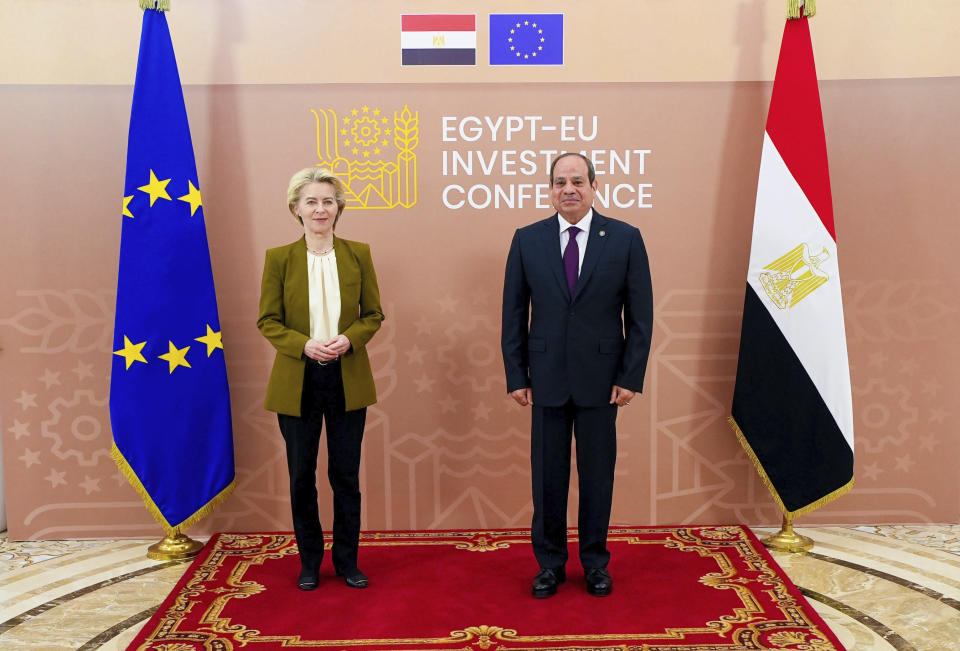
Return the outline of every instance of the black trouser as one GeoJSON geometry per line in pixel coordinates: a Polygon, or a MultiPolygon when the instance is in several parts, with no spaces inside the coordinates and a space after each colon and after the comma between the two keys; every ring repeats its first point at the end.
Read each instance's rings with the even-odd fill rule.
{"type": "Polygon", "coordinates": [[[339,361],[321,366],[313,361],[307,361],[301,403],[301,417],[278,414],[278,420],[286,446],[294,529],[302,565],[311,568],[319,568],[323,557],[323,532],[319,518],[316,474],[321,425],[326,425],[328,457],[328,475],[334,499],[333,545],[332,549],[334,568],[347,576],[357,568],[361,507],[361,494],[359,488],[359,469],[366,408],[345,412],[343,386],[339,361]]]}
{"type": "Polygon", "coordinates": [[[531,461],[533,492],[532,542],[536,558],[541,568],[559,568],[568,560],[567,541],[567,508],[571,461],[571,440],[575,431],[579,484],[579,501],[578,524],[580,560],[584,568],[605,568],[610,557],[606,544],[612,501],[617,442],[615,425],[617,413],[616,405],[586,408],[578,407],[570,401],[562,407],[541,407],[534,405],[532,409],[531,461]]]}

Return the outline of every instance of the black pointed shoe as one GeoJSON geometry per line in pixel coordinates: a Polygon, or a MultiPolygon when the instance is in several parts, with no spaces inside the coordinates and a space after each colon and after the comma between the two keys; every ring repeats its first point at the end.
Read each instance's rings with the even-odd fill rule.
{"type": "Polygon", "coordinates": [[[594,596],[601,597],[608,596],[612,590],[612,578],[609,572],[604,568],[593,568],[585,570],[585,580],[588,593],[594,596]]]}
{"type": "Polygon", "coordinates": [[[336,574],[343,577],[345,584],[349,587],[359,589],[363,589],[369,587],[369,578],[358,569],[345,574],[339,570],[336,571],[336,574]]]}
{"type": "Polygon", "coordinates": [[[315,568],[302,567],[298,579],[297,585],[300,590],[309,591],[316,589],[319,584],[319,570],[315,568]]]}
{"type": "Polygon", "coordinates": [[[534,578],[532,584],[532,595],[536,598],[547,598],[556,594],[558,586],[566,580],[565,570],[562,566],[558,568],[542,568],[534,578]]]}

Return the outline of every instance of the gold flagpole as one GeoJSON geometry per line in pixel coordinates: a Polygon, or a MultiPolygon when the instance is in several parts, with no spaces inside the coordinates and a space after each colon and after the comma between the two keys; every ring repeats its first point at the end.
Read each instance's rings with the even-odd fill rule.
{"type": "MultiPolygon", "coordinates": [[[[178,560],[194,558],[203,549],[204,544],[190,538],[181,532],[179,528],[175,528],[158,542],[148,547],[147,557],[154,560],[178,560]]],[[[166,12],[170,10],[170,0],[139,0],[139,7],[144,10],[154,10],[166,12]]]]}
{"type": "Polygon", "coordinates": [[[139,0],[139,4],[140,8],[145,10],[150,9],[154,9],[158,11],[163,11],[165,12],[170,10],[170,0],[139,0]]]}
{"type": "MultiPolygon", "coordinates": [[[[762,543],[767,547],[774,550],[798,553],[809,551],[815,546],[811,538],[796,533],[793,528],[793,516],[784,513],[781,530],[777,533],[763,539],[762,543]]],[[[786,19],[797,19],[803,17],[813,17],[816,13],[816,0],[787,0],[786,7],[786,19]]]]}
{"type": "Polygon", "coordinates": [[[796,19],[802,17],[813,17],[816,13],[816,0],[787,0],[786,15],[786,19],[796,19]]]}
{"type": "Polygon", "coordinates": [[[179,529],[175,529],[172,533],[168,534],[161,540],[148,548],[147,557],[154,560],[178,560],[194,558],[204,547],[203,543],[196,541],[181,533],[179,529]]]}
{"type": "Polygon", "coordinates": [[[794,530],[792,524],[792,517],[786,514],[783,517],[783,522],[781,530],[776,534],[769,536],[761,541],[768,548],[780,551],[792,552],[796,553],[810,551],[815,544],[811,538],[798,534],[794,530]]]}

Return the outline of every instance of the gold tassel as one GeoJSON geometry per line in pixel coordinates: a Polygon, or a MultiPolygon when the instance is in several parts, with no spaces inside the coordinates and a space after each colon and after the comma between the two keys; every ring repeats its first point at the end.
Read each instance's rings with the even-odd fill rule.
{"type": "Polygon", "coordinates": [[[801,17],[813,17],[816,13],[816,0],[787,0],[786,19],[797,19],[801,17]]]}
{"type": "Polygon", "coordinates": [[[170,10],[170,4],[171,0],[139,0],[139,5],[142,10],[153,9],[158,11],[165,12],[170,10]]]}
{"type": "Polygon", "coordinates": [[[115,443],[111,446],[110,455],[118,466],[122,473],[134,489],[142,498],[148,511],[161,526],[168,535],[174,536],[182,530],[190,527],[209,515],[213,510],[227,499],[236,487],[236,478],[220,492],[194,513],[182,522],[174,526],[169,523],[154,502],[146,489],[142,484],[136,474],[115,443]]]}
{"type": "Polygon", "coordinates": [[[786,516],[791,519],[818,509],[848,492],[853,488],[854,482],[853,478],[846,484],[814,502],[794,511],[789,511],[783,502],[757,456],[734,418],[731,416],[727,419],[729,424],[747,455],[753,463],[764,485],[771,494],[781,512],[786,516]]]}

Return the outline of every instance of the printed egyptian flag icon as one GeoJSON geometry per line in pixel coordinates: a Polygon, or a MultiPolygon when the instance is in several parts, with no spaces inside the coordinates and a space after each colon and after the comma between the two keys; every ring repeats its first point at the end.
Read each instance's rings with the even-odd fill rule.
{"type": "Polygon", "coordinates": [[[476,16],[472,14],[410,14],[401,16],[401,29],[402,65],[476,65],[476,16]]]}

